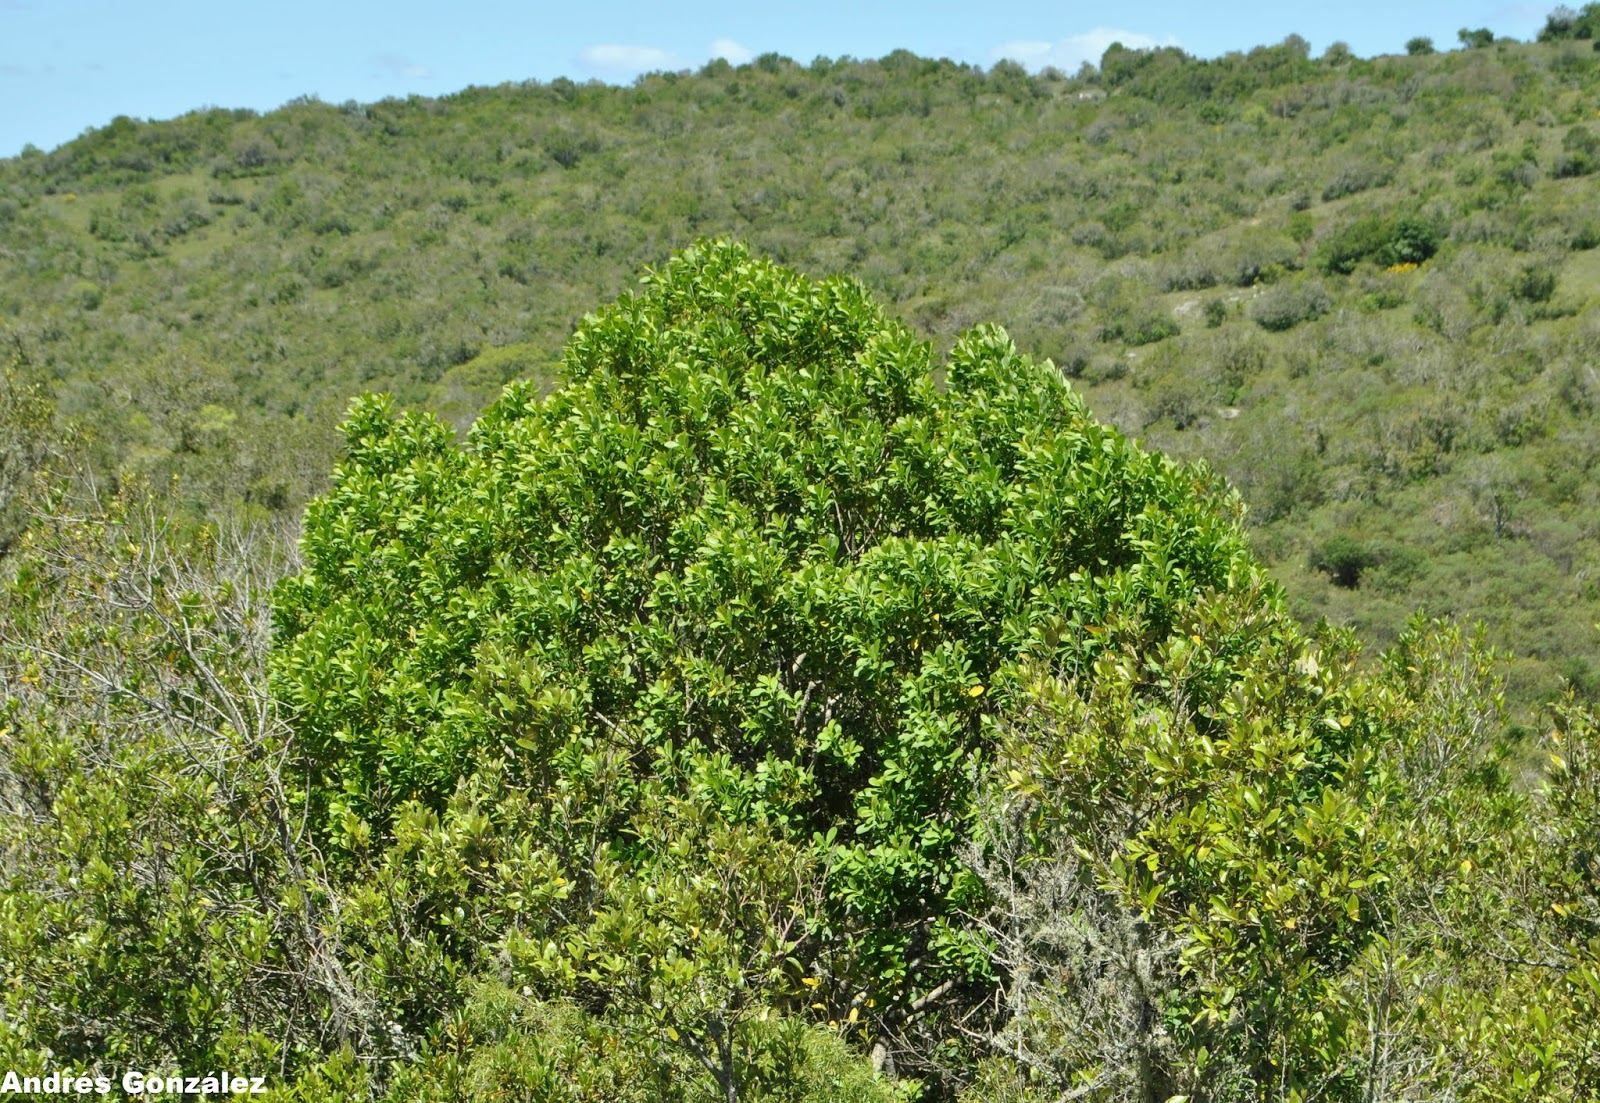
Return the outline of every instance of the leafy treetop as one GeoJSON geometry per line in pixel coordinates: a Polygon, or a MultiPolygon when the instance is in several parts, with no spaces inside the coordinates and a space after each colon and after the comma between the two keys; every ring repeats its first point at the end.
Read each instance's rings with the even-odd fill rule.
{"type": "Polygon", "coordinates": [[[276,690],[293,706],[331,836],[387,830],[404,801],[438,807],[479,763],[503,762],[539,801],[587,791],[601,760],[622,754],[631,779],[594,797],[617,809],[607,847],[624,856],[640,834],[630,823],[652,785],[698,799],[726,821],[766,824],[813,848],[827,871],[830,931],[856,938],[873,987],[894,997],[986,969],[986,958],[943,923],[972,884],[958,872],[972,789],[992,738],[989,720],[1015,690],[1021,655],[1085,671],[1108,645],[1155,655],[1184,605],[1205,591],[1237,591],[1276,609],[1237,527],[1238,506],[1206,470],[1147,453],[1091,418],[1052,364],[1021,356],[1001,329],[981,326],[959,339],[937,383],[929,346],[886,317],[854,280],[813,281],[753,257],[741,246],[715,241],[686,250],[611,307],[584,320],[565,351],[565,385],[543,400],[531,383],[512,384],[459,448],[445,425],[373,397],[357,401],[345,426],[349,456],[305,519],[304,571],[279,589],[276,690]]]}

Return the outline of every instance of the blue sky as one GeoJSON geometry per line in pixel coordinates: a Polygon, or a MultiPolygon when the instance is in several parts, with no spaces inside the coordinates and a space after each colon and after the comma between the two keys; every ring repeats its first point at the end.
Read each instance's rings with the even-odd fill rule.
{"type": "Polygon", "coordinates": [[[338,102],[411,94],[440,95],[469,86],[558,76],[626,82],[643,70],[698,67],[715,55],[739,61],[771,50],[807,63],[817,55],[879,57],[897,48],[987,65],[1002,56],[1073,70],[1115,38],[1129,45],[1175,44],[1198,56],[1212,56],[1301,34],[1319,51],[1339,39],[1363,56],[1394,51],[1416,34],[1453,47],[1460,26],[1487,26],[1500,35],[1531,38],[1553,5],[1464,0],[1455,3],[1360,0],[1316,5],[1138,0],[1093,4],[1036,0],[929,0],[914,4],[843,0],[766,4],[722,0],[669,4],[622,0],[571,0],[561,3],[502,0],[274,0],[0,0],[0,156],[14,155],[28,142],[47,150],[119,114],[160,119],[211,105],[268,110],[302,94],[338,102]]]}

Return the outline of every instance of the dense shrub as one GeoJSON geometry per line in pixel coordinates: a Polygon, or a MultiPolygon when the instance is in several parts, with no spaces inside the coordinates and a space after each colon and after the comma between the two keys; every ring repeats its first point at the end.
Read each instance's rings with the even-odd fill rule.
{"type": "MultiPolygon", "coordinates": [[[[761,1000],[791,957],[828,978],[814,998],[843,1011],[864,991],[874,1030],[909,1030],[938,991],[953,1008],[988,991],[990,963],[956,919],[974,886],[959,873],[975,774],[989,756],[989,719],[1015,692],[1014,663],[1025,650],[1068,664],[1092,664],[1115,620],[1117,638],[1140,650],[1162,647],[1190,600],[1217,587],[1272,601],[1249,562],[1230,501],[1214,495],[1208,474],[1147,454],[1091,420],[1055,370],[1018,354],[1001,331],[980,327],[956,342],[943,390],[933,384],[931,354],[848,280],[813,283],[718,242],[690,249],[575,333],[564,358],[566,385],[542,402],[533,385],[513,385],[476,425],[464,450],[438,421],[363,399],[345,424],[349,452],[330,493],[307,511],[304,572],[281,587],[276,688],[295,709],[321,834],[344,866],[446,806],[463,779],[496,765],[550,826],[527,837],[533,863],[586,909],[538,911],[523,921],[550,941],[533,974],[549,993],[593,971],[584,954],[623,952],[592,916],[642,907],[629,885],[672,881],[689,856],[649,841],[695,809],[700,836],[745,849],[819,889],[822,909],[791,929],[796,943],[750,948],[745,1004],[761,1000]],[[585,831],[555,828],[580,813],[585,831]]],[[[800,901],[771,895],[774,916],[800,901]]]]}
{"type": "Polygon", "coordinates": [[[1351,223],[1329,235],[1319,244],[1316,256],[1318,267],[1326,274],[1349,274],[1365,259],[1385,267],[1402,264],[1422,264],[1437,252],[1440,242],[1440,231],[1431,221],[1413,216],[1370,216],[1351,223]]]}
{"type": "Polygon", "coordinates": [[[1574,177],[1587,175],[1600,169],[1600,136],[1587,127],[1573,126],[1563,137],[1562,152],[1553,166],[1554,175],[1558,177],[1574,177]]]}
{"type": "Polygon", "coordinates": [[[1335,585],[1348,589],[1354,589],[1359,585],[1363,574],[1381,561],[1380,552],[1370,543],[1342,532],[1316,545],[1311,553],[1309,563],[1312,569],[1326,574],[1335,585]]]}
{"type": "Polygon", "coordinates": [[[1536,304],[1549,302],[1554,295],[1557,285],[1557,273],[1546,265],[1534,264],[1525,266],[1511,279],[1511,295],[1524,302],[1536,304]]]}
{"type": "Polygon", "coordinates": [[[1159,300],[1127,278],[1113,275],[1101,278],[1091,290],[1090,301],[1100,309],[1102,318],[1098,332],[1099,340],[1106,342],[1118,342],[1131,346],[1152,344],[1177,335],[1182,331],[1178,322],[1159,300]]]}
{"type": "Polygon", "coordinates": [[[1326,289],[1320,282],[1312,280],[1299,280],[1272,286],[1252,302],[1248,312],[1251,319],[1264,329],[1274,332],[1289,330],[1295,326],[1322,316],[1331,308],[1332,300],[1326,289]]]}
{"type": "Polygon", "coordinates": [[[1182,329],[1174,318],[1155,309],[1129,313],[1112,318],[1100,329],[1100,340],[1105,341],[1115,341],[1131,346],[1138,346],[1155,343],[1177,335],[1182,329]]]}
{"type": "MultiPolygon", "coordinates": [[[[1600,736],[1589,712],[1561,703],[1542,741],[1505,721],[1490,659],[1449,626],[1414,624],[1378,663],[1364,662],[1349,633],[1298,628],[1237,530],[1238,504],[1205,470],[1149,455],[1092,419],[1058,375],[987,326],[960,335],[942,365],[851,281],[814,283],[718,242],[688,251],[573,334],[559,391],[517,382],[459,445],[447,425],[363,399],[346,422],[347,459],[307,518],[303,557],[182,519],[185,503],[46,479],[55,510],[19,543],[0,580],[0,971],[2,1065],[271,1068],[289,1098],[428,1101],[505,1094],[547,1100],[1026,1101],[1071,1098],[1290,1100],[1593,1098],[1600,1089],[1600,887],[1591,847],[1600,818],[1600,736]],[[277,593],[273,696],[263,692],[266,583],[294,563],[277,593]]],[[[1547,412],[1537,387],[1503,410],[1472,404],[1487,385],[1468,355],[1446,359],[1386,318],[1349,313],[1283,337],[1226,325],[1139,355],[1135,386],[1154,400],[1180,380],[1196,402],[1264,394],[1287,374],[1360,383],[1289,418],[1234,423],[1233,457],[1276,456],[1253,485],[1285,516],[1325,495],[1358,526],[1366,485],[1323,463],[1331,405],[1363,405],[1373,427],[1371,478],[1410,477],[1460,445],[1537,444],[1547,412]],[[1439,396],[1416,414],[1386,410],[1361,390],[1387,372],[1439,396]]],[[[1501,549],[1527,542],[1527,484],[1509,452],[1471,461],[1471,502],[1430,499],[1425,523],[1501,549]]],[[[1382,599],[1437,570],[1409,547],[1346,538],[1316,548],[1313,565],[1382,599]]],[[[1565,359],[1553,395],[1578,411],[1596,335],[1574,322],[1569,342],[1507,328],[1499,365],[1532,382],[1546,353],[1565,359]]],[[[235,412],[213,400],[162,412],[186,451],[222,447],[235,412]]],[[[451,385],[486,387],[543,359],[517,345],[467,361],[451,385]]],[[[1581,499],[1590,459],[1564,437],[1550,452],[1566,495],[1581,499]]],[[[177,362],[146,385],[203,394],[177,362]]],[[[48,407],[22,390],[7,407],[39,423],[48,407]]],[[[1096,308],[1143,301],[1135,287],[1107,287],[1096,308]]],[[[1358,595],[1312,588],[1348,611],[1358,595]]],[[[1471,285],[1453,262],[1430,275],[1471,285]]]]}

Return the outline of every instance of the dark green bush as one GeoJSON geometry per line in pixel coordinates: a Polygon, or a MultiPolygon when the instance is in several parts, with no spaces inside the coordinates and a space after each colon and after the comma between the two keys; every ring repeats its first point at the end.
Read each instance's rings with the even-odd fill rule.
{"type": "Polygon", "coordinates": [[[1415,217],[1400,217],[1391,223],[1388,239],[1375,258],[1381,264],[1388,266],[1403,264],[1422,264],[1436,254],[1440,243],[1440,232],[1436,224],[1429,220],[1415,217]]]}
{"type": "Polygon", "coordinates": [[[1380,563],[1382,558],[1379,550],[1372,543],[1341,532],[1314,546],[1310,554],[1309,565],[1312,569],[1326,574],[1335,585],[1347,589],[1354,589],[1359,585],[1364,572],[1380,563]]]}
{"type": "Polygon", "coordinates": [[[1553,167],[1554,175],[1561,178],[1584,176],[1600,169],[1600,136],[1588,127],[1574,126],[1568,130],[1563,139],[1562,150],[1553,167]]]}
{"type": "Polygon", "coordinates": [[[1374,257],[1384,248],[1388,240],[1389,225],[1386,219],[1374,216],[1362,219],[1347,225],[1324,238],[1317,248],[1316,263],[1320,270],[1327,274],[1349,274],[1364,260],[1374,257]]]}
{"type": "Polygon", "coordinates": [[[1181,328],[1175,319],[1156,309],[1116,317],[1108,321],[1100,330],[1100,340],[1105,341],[1117,341],[1132,347],[1155,343],[1177,335],[1181,332],[1181,328]]]}
{"type": "Polygon", "coordinates": [[[1316,261],[1319,268],[1326,274],[1349,274],[1365,259],[1386,267],[1401,264],[1421,264],[1435,255],[1439,247],[1441,235],[1437,226],[1429,220],[1414,216],[1386,216],[1376,215],[1360,219],[1329,235],[1318,247],[1316,261]]]}
{"type": "Polygon", "coordinates": [[[1587,40],[1600,38],[1600,4],[1590,3],[1577,11],[1566,5],[1560,5],[1549,14],[1545,25],[1538,34],[1538,40],[1542,42],[1569,40],[1587,40]]]}
{"type": "Polygon", "coordinates": [[[1554,295],[1558,279],[1557,274],[1550,266],[1542,264],[1525,265],[1511,281],[1511,293],[1515,298],[1528,303],[1548,303],[1554,295]]]}

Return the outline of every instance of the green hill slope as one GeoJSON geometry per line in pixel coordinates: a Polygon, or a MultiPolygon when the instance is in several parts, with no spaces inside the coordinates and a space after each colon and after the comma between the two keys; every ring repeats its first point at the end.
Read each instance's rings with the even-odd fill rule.
{"type": "Polygon", "coordinates": [[[1312,59],[1292,40],[1206,63],[1170,51],[1113,53],[1085,80],[971,68],[897,53],[879,61],[714,63],[695,75],[656,74],[624,89],[559,81],[360,106],[298,102],[265,116],[215,110],[151,125],[121,119],[55,151],[0,162],[0,318],[22,373],[47,382],[59,422],[89,426],[100,466],[179,476],[197,511],[238,499],[264,510],[295,510],[326,478],[338,412],[356,392],[382,389],[464,425],[513,377],[545,378],[579,315],[694,238],[725,234],[811,274],[856,273],[905,322],[944,341],[976,320],[1000,320],[1024,349],[1056,359],[1098,416],[1175,455],[1207,458],[1239,486],[1251,507],[1252,539],[1304,618],[1326,615],[1386,642],[1415,608],[1486,620],[1493,640],[1515,652],[1513,691],[1528,702],[1570,683],[1600,693],[1600,497],[1593,478],[1600,451],[1600,322],[1590,312],[1600,291],[1600,58],[1587,41],[1513,44],[1421,57],[1312,59]]]}

